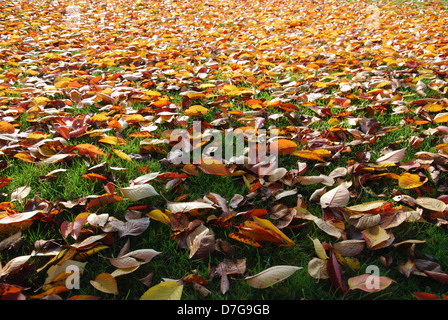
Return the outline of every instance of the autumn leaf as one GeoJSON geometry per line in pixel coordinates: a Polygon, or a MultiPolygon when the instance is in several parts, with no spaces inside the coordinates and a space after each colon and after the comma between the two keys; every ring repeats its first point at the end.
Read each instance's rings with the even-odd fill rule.
{"type": "Polygon", "coordinates": [[[401,149],[389,152],[382,156],[376,160],[376,164],[392,163],[396,163],[399,162],[404,159],[405,154],[406,152],[406,148],[402,148],[404,149],[401,149]]]}
{"type": "Polygon", "coordinates": [[[147,184],[140,184],[138,185],[131,186],[129,187],[119,188],[122,193],[124,197],[132,201],[135,201],[150,197],[159,195],[156,191],[151,185],[147,184]]]}
{"type": "Polygon", "coordinates": [[[284,265],[277,266],[271,267],[255,275],[243,279],[241,280],[247,282],[252,287],[261,289],[271,287],[277,283],[282,281],[289,277],[293,274],[298,270],[303,269],[300,267],[284,265]]]}
{"type": "Polygon", "coordinates": [[[341,268],[337,260],[336,256],[334,252],[331,252],[330,257],[326,262],[326,270],[329,278],[334,287],[339,291],[343,292],[344,293],[348,291],[347,285],[345,279],[343,279],[341,268]]]}
{"type": "Polygon", "coordinates": [[[93,158],[97,157],[99,155],[105,156],[105,154],[102,150],[95,146],[91,144],[85,143],[87,144],[80,144],[75,146],[75,149],[78,150],[78,154],[81,155],[88,155],[93,158]]]}
{"type": "Polygon", "coordinates": [[[332,207],[344,207],[348,202],[350,198],[350,196],[349,192],[343,183],[337,187],[327,192],[323,195],[322,195],[320,199],[320,203],[323,208],[332,207]]]}
{"type": "Polygon", "coordinates": [[[412,189],[420,187],[426,183],[427,179],[427,177],[425,180],[421,181],[421,179],[419,175],[406,172],[405,172],[400,175],[400,176],[398,180],[398,183],[401,188],[406,189],[412,189]]]}
{"type": "Polygon", "coordinates": [[[119,294],[118,289],[117,283],[115,279],[111,274],[107,273],[101,273],[96,276],[94,280],[90,280],[91,285],[96,289],[104,293],[114,294],[115,295],[119,294]]]}
{"type": "Polygon", "coordinates": [[[150,262],[153,258],[161,253],[152,249],[139,249],[125,254],[115,258],[106,258],[114,266],[123,269],[135,267],[150,262]]]}
{"type": "Polygon", "coordinates": [[[350,290],[358,289],[367,292],[372,292],[381,291],[385,289],[391,285],[394,280],[384,276],[380,276],[367,274],[363,274],[355,277],[352,277],[347,280],[348,284],[350,290]]]}
{"type": "Polygon", "coordinates": [[[152,287],[145,292],[140,298],[140,300],[180,300],[182,295],[183,288],[184,286],[175,281],[164,281],[152,287]]]}
{"type": "Polygon", "coordinates": [[[114,203],[121,201],[123,201],[123,198],[116,194],[105,194],[92,199],[88,204],[87,202],[86,209],[88,210],[94,207],[102,206],[114,203]]]}
{"type": "Polygon", "coordinates": [[[101,175],[94,173],[90,173],[86,174],[83,174],[82,177],[89,180],[98,181],[103,181],[107,180],[107,178],[101,175]]]}
{"type": "Polygon", "coordinates": [[[47,296],[52,295],[56,295],[60,293],[69,291],[69,289],[65,286],[57,286],[53,287],[44,292],[37,295],[30,296],[31,299],[42,299],[47,296]]]}
{"type": "Polygon", "coordinates": [[[0,121],[0,134],[13,134],[15,132],[15,128],[11,123],[4,121],[0,121]]]}
{"type": "Polygon", "coordinates": [[[293,153],[296,149],[298,145],[294,142],[290,140],[282,139],[278,139],[270,145],[269,150],[271,154],[281,155],[285,155],[293,153]]]}
{"type": "Polygon", "coordinates": [[[188,116],[196,116],[200,115],[203,116],[207,114],[210,110],[200,105],[194,105],[192,106],[186,110],[185,109],[185,114],[188,116]]]}
{"type": "Polygon", "coordinates": [[[198,165],[199,168],[204,172],[208,174],[214,175],[218,175],[227,176],[229,177],[233,175],[232,174],[228,168],[222,163],[218,160],[212,159],[201,159],[200,163],[198,165]]]}

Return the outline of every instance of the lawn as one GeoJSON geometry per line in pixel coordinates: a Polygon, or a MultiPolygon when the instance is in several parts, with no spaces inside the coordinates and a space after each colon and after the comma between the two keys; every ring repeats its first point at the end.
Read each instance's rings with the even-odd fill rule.
{"type": "Polygon", "coordinates": [[[219,1],[87,0],[81,1],[7,0],[0,3],[0,297],[4,299],[95,299],[106,300],[173,299],[206,301],[227,300],[405,300],[445,298],[448,277],[447,198],[448,182],[448,50],[448,5],[446,1],[365,1],[333,0],[219,1]],[[234,159],[217,151],[226,149],[227,141],[215,139],[231,132],[244,132],[242,155],[235,134],[234,159]],[[264,146],[276,157],[271,166],[259,162],[265,158],[252,156],[264,146]],[[180,149],[186,157],[179,163],[174,156],[180,149]]]}

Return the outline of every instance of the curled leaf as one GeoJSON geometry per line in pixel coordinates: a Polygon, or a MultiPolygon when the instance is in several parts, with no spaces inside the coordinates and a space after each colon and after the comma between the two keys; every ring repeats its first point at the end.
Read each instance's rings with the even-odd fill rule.
{"type": "Polygon", "coordinates": [[[255,288],[261,288],[261,289],[269,287],[288,278],[298,270],[302,269],[301,267],[286,265],[281,265],[277,266],[271,267],[253,276],[247,277],[241,280],[247,282],[251,286],[255,288]]]}

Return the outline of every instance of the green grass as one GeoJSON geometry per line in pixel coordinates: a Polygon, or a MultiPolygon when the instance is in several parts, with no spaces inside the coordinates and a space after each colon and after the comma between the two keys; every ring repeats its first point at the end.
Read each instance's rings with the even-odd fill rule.
{"type": "MultiPolygon", "coordinates": [[[[294,220],[291,228],[281,229],[296,244],[288,247],[262,241],[262,249],[233,240],[229,237],[245,220],[240,216],[232,217],[229,227],[218,226],[209,220],[221,212],[214,210],[199,216],[187,216],[190,221],[201,220],[214,234],[216,238],[230,243],[235,251],[230,257],[216,250],[203,259],[190,259],[188,250],[180,247],[173,237],[176,231],[156,220],[151,220],[149,227],[140,236],[118,238],[106,249],[85,259],[86,265],[79,290],[72,290],[62,296],[93,295],[106,299],[126,300],[138,299],[148,288],[138,280],[153,272],[153,285],[167,279],[180,279],[187,274],[196,273],[205,279],[211,295],[205,298],[195,291],[190,284],[185,284],[182,300],[382,300],[387,299],[412,300],[416,291],[432,292],[440,296],[446,292],[446,286],[421,275],[412,275],[408,278],[399,271],[399,265],[409,259],[409,246],[389,247],[378,250],[364,250],[357,258],[360,266],[357,270],[341,264],[344,278],[349,278],[365,273],[370,266],[378,267],[381,275],[395,280],[394,284],[382,291],[370,293],[355,290],[343,295],[334,288],[328,279],[312,279],[307,270],[309,261],[316,256],[312,238],[332,246],[337,240],[320,229],[312,221],[294,220]],[[115,269],[106,258],[116,257],[128,240],[131,250],[151,248],[161,253],[133,272],[116,278],[120,295],[112,296],[95,289],[90,283],[99,273],[112,273],[115,269]],[[290,265],[302,268],[280,284],[261,290],[252,287],[242,280],[277,265],[290,265]],[[211,277],[212,269],[225,259],[245,259],[247,268],[244,275],[230,275],[230,290],[225,294],[221,293],[219,276],[211,277]],[[388,267],[381,264],[381,256],[392,256],[392,264],[388,267]]],[[[46,165],[26,162],[10,156],[25,145],[19,144],[12,146],[11,155],[2,155],[0,160],[10,165],[1,172],[2,177],[11,177],[11,183],[0,189],[0,202],[9,202],[11,193],[19,187],[30,186],[30,192],[23,202],[14,202],[14,209],[21,212],[42,199],[51,203],[63,200],[69,201],[88,196],[97,196],[105,193],[104,184],[112,181],[116,188],[129,186],[130,181],[148,172],[182,172],[181,166],[165,166],[164,155],[152,151],[146,159],[128,161],[117,156],[112,149],[118,149],[127,154],[139,154],[145,146],[140,143],[145,138],[132,138],[127,135],[140,131],[139,125],[131,125],[120,133],[127,143],[122,145],[110,145],[98,142],[98,137],[87,134],[68,141],[69,146],[87,142],[99,147],[107,155],[92,159],[86,156],[77,156],[72,160],[46,165]],[[108,181],[91,181],[82,177],[92,165],[107,162],[105,169],[97,173],[107,177],[108,181]],[[51,170],[65,169],[50,180],[45,177],[51,170]],[[111,167],[127,168],[123,171],[112,170],[111,167]]],[[[378,120],[378,129],[393,128],[371,141],[351,146],[334,161],[326,163],[302,159],[293,155],[280,156],[279,165],[289,171],[298,168],[298,162],[306,162],[308,167],[305,176],[328,175],[336,167],[350,167],[357,155],[363,153],[374,162],[386,148],[407,148],[403,162],[414,160],[418,151],[437,152],[435,146],[445,141],[440,135],[426,137],[419,148],[413,148],[409,141],[410,137],[419,135],[423,130],[435,128],[435,124],[413,125],[403,121],[407,117],[420,119],[411,103],[423,97],[410,89],[400,88],[397,92],[406,95],[404,103],[412,109],[409,113],[393,114],[393,105],[384,104],[384,112],[374,108],[374,102],[361,98],[352,98],[353,116],[378,120]]],[[[175,188],[166,188],[168,180],[156,179],[150,183],[161,195],[136,201],[126,200],[90,209],[97,214],[106,213],[122,221],[131,205],[145,205],[165,211],[167,201],[175,201],[182,195],[187,202],[204,198],[209,193],[216,193],[229,202],[236,193],[247,197],[250,189],[241,176],[229,177],[207,174],[198,169],[198,176],[190,175],[175,188]]],[[[339,126],[346,138],[345,144],[357,142],[347,130],[360,128],[359,122],[353,125],[343,118],[333,124],[330,119],[344,109],[337,106],[328,106],[328,99],[317,99],[314,108],[328,109],[331,114],[319,115],[313,108],[294,98],[294,94],[285,94],[298,109],[290,112],[297,120],[297,125],[286,117],[264,121],[263,130],[275,126],[293,137],[301,150],[316,137],[332,139],[332,129],[339,126]],[[319,120],[307,126],[301,122],[315,116],[319,120]],[[296,130],[293,135],[289,130],[296,130]]],[[[396,238],[393,244],[408,240],[425,240],[424,244],[415,244],[416,258],[429,259],[440,264],[444,272],[448,262],[448,242],[445,225],[437,226],[432,222],[406,222],[391,230],[396,238]]],[[[35,241],[53,239],[59,244],[70,245],[76,241],[72,238],[63,239],[60,226],[63,221],[72,221],[87,209],[83,204],[72,208],[62,206],[52,222],[37,221],[23,233],[22,247],[1,251],[1,262],[3,266],[14,257],[31,254],[35,241]]],[[[380,178],[367,180],[352,192],[348,206],[378,200],[392,201],[396,194],[437,197],[440,193],[431,179],[427,183],[428,189],[401,189],[394,178],[380,178]]],[[[245,104],[244,97],[229,97],[221,102],[216,91],[215,96],[192,101],[210,109],[205,116],[188,118],[187,127],[197,120],[209,123],[222,114],[221,103],[230,102],[229,110],[254,111],[245,104]]],[[[291,208],[297,206],[297,196],[292,196],[276,201],[259,194],[247,199],[245,205],[236,211],[241,212],[256,208],[269,210],[277,202],[291,208]]],[[[310,213],[320,218],[325,214],[320,205],[309,200],[314,191],[324,185],[305,185],[296,184],[292,186],[280,185],[285,190],[297,188],[310,213]]],[[[49,133],[54,122],[39,123],[31,122],[40,116],[24,111],[15,121],[20,130],[41,130],[49,133]]],[[[304,74],[287,71],[266,78],[264,82],[277,82],[286,78],[305,84],[324,76],[316,71],[314,79],[306,79],[304,74]]],[[[65,108],[66,114],[73,117],[97,114],[104,103],[99,102],[80,108],[65,108]]],[[[181,106],[184,98],[179,91],[164,91],[154,86],[146,90],[157,90],[170,98],[172,103],[181,106]]],[[[44,283],[47,275],[45,270],[31,276],[25,283],[33,288],[44,283]]],[[[217,70],[212,74],[217,84],[231,83],[230,74],[217,70]]],[[[175,123],[162,123],[153,133],[156,138],[177,127],[175,123]]],[[[269,101],[276,97],[272,90],[267,89],[258,91],[252,98],[269,101]]],[[[102,68],[93,74],[124,72],[126,65],[102,68]]],[[[286,112],[277,107],[260,109],[260,117],[286,112]]],[[[40,257],[31,257],[30,266],[42,268],[49,259],[40,257]]],[[[386,172],[400,174],[404,171],[395,165],[370,173],[375,174],[386,172]]],[[[234,128],[246,125],[238,116],[231,116],[228,126],[234,128]]],[[[150,103],[132,101],[129,106],[138,111],[149,107],[150,103]]],[[[237,86],[256,90],[260,87],[244,80],[236,80],[237,86]]],[[[231,31],[237,24],[220,22],[214,26],[231,31]]],[[[334,96],[342,94],[331,86],[321,92],[334,96]]],[[[432,90],[427,90],[428,97],[440,99],[444,96],[432,90]]],[[[361,178],[365,173],[356,172],[346,178],[352,180],[361,178]]],[[[406,67],[386,67],[387,72],[400,71],[406,67]]],[[[65,94],[47,95],[53,99],[66,99],[65,94]]],[[[297,62],[293,56],[287,56],[285,61],[291,64],[297,62]]],[[[2,75],[14,67],[6,65],[2,67],[2,75]]],[[[346,74],[339,79],[351,80],[354,74],[346,74]]],[[[447,179],[447,173],[441,170],[440,181],[447,179]]],[[[93,66],[82,66],[82,70],[98,70],[93,66]]],[[[414,6],[424,6],[423,2],[412,0],[414,6]]],[[[275,188],[276,183],[264,186],[266,193],[269,187],[275,188]]],[[[19,98],[20,94],[8,94],[9,98],[19,98]]],[[[316,88],[311,88],[295,94],[308,93],[316,88]]],[[[159,81],[167,80],[168,76],[160,75],[159,81]]],[[[19,81],[13,87],[24,88],[19,81]]],[[[106,135],[114,136],[115,132],[111,129],[106,135]]],[[[85,51],[80,50],[70,53],[74,55],[85,51]]],[[[185,67],[172,65],[174,70],[185,67]]],[[[357,90],[352,90],[349,94],[357,95],[357,90]]],[[[336,138],[333,145],[341,143],[336,138]]],[[[446,6],[448,1],[441,1],[446,6]]]]}

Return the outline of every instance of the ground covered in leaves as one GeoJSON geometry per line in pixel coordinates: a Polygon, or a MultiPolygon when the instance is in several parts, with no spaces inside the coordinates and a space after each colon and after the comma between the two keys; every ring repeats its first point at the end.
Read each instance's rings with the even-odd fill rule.
{"type": "Polygon", "coordinates": [[[333,0],[309,1],[103,0],[69,1],[7,0],[0,3],[0,255],[0,298],[4,299],[445,299],[448,255],[446,234],[448,191],[448,99],[448,16],[445,1],[355,1],[333,0]],[[245,134],[246,151],[239,159],[215,157],[222,144],[212,133],[239,128],[245,134]],[[173,150],[180,145],[201,153],[200,161],[177,164],[173,150]],[[279,159],[275,164],[252,161],[262,140],[279,159]],[[184,137],[173,134],[183,128],[184,137]]]}

